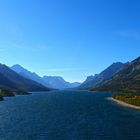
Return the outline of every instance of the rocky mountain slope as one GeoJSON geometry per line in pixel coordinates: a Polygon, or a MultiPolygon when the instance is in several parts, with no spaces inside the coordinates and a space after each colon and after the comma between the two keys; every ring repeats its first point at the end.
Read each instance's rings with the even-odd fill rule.
{"type": "Polygon", "coordinates": [[[140,92],[140,57],[138,57],[138,58],[131,62],[126,64],[122,70],[121,70],[117,73],[111,78],[102,82],[101,84],[97,85],[97,86],[92,88],[92,90],[107,91],[118,91],[130,93],[135,93],[140,92]]]}
{"type": "Polygon", "coordinates": [[[116,62],[118,63],[114,63],[107,68],[103,71],[100,73],[93,76],[91,76],[87,77],[86,81],[83,83],[77,88],[82,89],[86,90],[94,87],[103,81],[108,79],[110,78],[115,74],[121,69],[123,68],[124,64],[120,62],[116,62]]]}

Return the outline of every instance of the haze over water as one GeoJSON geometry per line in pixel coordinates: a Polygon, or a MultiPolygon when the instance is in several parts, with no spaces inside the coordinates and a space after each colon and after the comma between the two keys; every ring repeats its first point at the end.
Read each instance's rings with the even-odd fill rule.
{"type": "Polygon", "coordinates": [[[7,140],[11,139],[16,140],[24,140],[28,139],[30,140],[34,139],[39,140],[139,140],[140,136],[140,111],[120,106],[113,102],[105,98],[111,96],[111,93],[99,93],[80,91],[52,91],[54,92],[42,93],[35,93],[29,96],[17,96],[13,98],[6,97],[6,101],[0,102],[0,140],[7,140]]]}

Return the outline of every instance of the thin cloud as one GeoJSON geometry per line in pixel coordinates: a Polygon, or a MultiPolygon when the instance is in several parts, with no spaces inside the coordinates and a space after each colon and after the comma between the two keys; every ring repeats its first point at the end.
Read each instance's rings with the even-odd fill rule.
{"type": "Polygon", "coordinates": [[[140,40],[140,33],[138,31],[132,30],[120,30],[122,31],[118,31],[117,33],[122,36],[125,37],[132,38],[138,40],[140,40]]]}
{"type": "Polygon", "coordinates": [[[48,47],[46,46],[33,46],[35,47],[31,46],[33,47],[20,45],[19,44],[15,44],[12,46],[22,50],[36,52],[40,51],[44,51],[48,50],[48,47]]]}
{"type": "Polygon", "coordinates": [[[36,51],[36,49],[26,46],[23,46],[18,44],[14,44],[13,46],[19,49],[23,50],[32,51],[36,51]]]}
{"type": "Polygon", "coordinates": [[[49,72],[63,72],[74,71],[78,71],[87,70],[84,68],[53,68],[51,69],[43,69],[40,71],[49,72]]]}

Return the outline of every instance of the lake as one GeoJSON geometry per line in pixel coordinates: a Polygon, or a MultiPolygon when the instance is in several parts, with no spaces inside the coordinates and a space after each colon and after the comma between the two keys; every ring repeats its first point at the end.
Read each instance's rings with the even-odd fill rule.
{"type": "Polygon", "coordinates": [[[30,95],[11,97],[5,98],[5,101],[0,101],[0,140],[140,140],[140,111],[133,109],[121,106],[112,101],[106,100],[107,97],[111,96],[111,93],[103,93],[80,91],[56,91],[52,92],[42,92],[34,93],[30,95]]]}

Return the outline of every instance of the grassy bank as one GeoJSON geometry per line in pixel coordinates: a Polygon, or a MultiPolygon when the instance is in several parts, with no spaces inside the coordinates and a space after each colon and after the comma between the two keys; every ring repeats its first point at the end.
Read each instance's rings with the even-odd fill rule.
{"type": "Polygon", "coordinates": [[[128,93],[130,94],[114,94],[112,97],[117,100],[119,100],[132,105],[139,106],[140,106],[140,94],[132,94],[128,93]]]}
{"type": "Polygon", "coordinates": [[[32,93],[30,93],[25,91],[17,90],[10,90],[4,89],[0,89],[0,101],[4,100],[3,97],[11,97],[17,95],[28,95],[32,93]]]}

